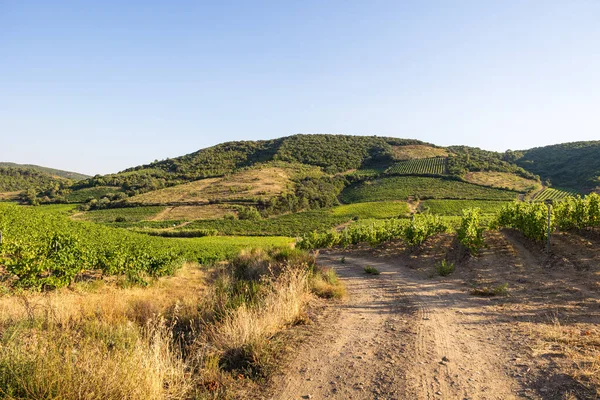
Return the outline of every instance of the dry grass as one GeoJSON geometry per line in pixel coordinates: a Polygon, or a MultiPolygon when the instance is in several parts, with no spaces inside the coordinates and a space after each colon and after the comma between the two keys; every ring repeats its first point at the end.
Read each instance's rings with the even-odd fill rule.
{"type": "Polygon", "coordinates": [[[253,198],[269,198],[280,194],[287,189],[291,182],[289,174],[284,168],[274,167],[261,167],[241,171],[221,178],[209,178],[146,193],[130,198],[130,202],[146,204],[189,202],[205,203],[216,200],[221,201],[228,201],[253,198]]]}
{"type": "Polygon", "coordinates": [[[465,180],[471,183],[499,188],[506,188],[517,191],[524,192],[531,192],[539,190],[542,188],[541,184],[534,180],[521,177],[510,173],[498,172],[471,172],[465,175],[465,180]]]}
{"type": "Polygon", "coordinates": [[[269,292],[265,297],[261,307],[255,307],[245,304],[229,312],[223,320],[212,328],[211,333],[212,341],[220,348],[227,352],[234,349],[241,349],[249,346],[255,349],[265,346],[267,339],[287,325],[293,324],[298,318],[307,299],[308,293],[308,276],[305,271],[297,270],[286,270],[271,286],[269,292]]]}
{"type": "Polygon", "coordinates": [[[79,283],[73,288],[44,294],[32,293],[1,297],[0,302],[0,392],[4,397],[44,399],[49,398],[71,399],[86,398],[111,399],[185,399],[191,389],[193,381],[189,379],[189,366],[182,356],[178,336],[180,322],[198,318],[198,305],[204,291],[204,276],[196,266],[186,265],[175,277],[162,279],[149,288],[119,289],[116,283],[79,283]]]}
{"type": "Polygon", "coordinates": [[[18,199],[19,195],[22,192],[18,191],[16,192],[6,192],[0,193],[0,201],[13,201],[18,199]]]}
{"type": "Polygon", "coordinates": [[[167,399],[235,397],[241,385],[255,385],[252,380],[267,377],[278,359],[272,339],[281,330],[303,320],[303,308],[311,296],[311,288],[326,283],[332,287],[319,291],[323,293],[342,290],[333,271],[320,270],[314,264],[314,257],[293,248],[266,251],[258,250],[244,252],[230,265],[210,274],[199,269],[197,265],[187,264],[175,276],[162,278],[146,288],[121,288],[118,281],[93,281],[77,283],[71,287],[47,293],[22,293],[0,297],[0,398],[63,399],[167,399]]]}
{"type": "Polygon", "coordinates": [[[568,375],[572,377],[584,386],[593,389],[600,387],[600,331],[596,325],[579,323],[575,324],[563,324],[555,315],[548,324],[534,323],[529,324],[530,335],[537,338],[537,345],[534,351],[539,354],[560,354],[565,363],[559,363],[559,367],[568,375]]]}
{"type": "Polygon", "coordinates": [[[423,145],[409,145],[405,146],[395,146],[393,150],[394,158],[399,161],[417,159],[437,157],[447,157],[448,153],[445,149],[441,148],[437,148],[429,146],[423,145]]]}

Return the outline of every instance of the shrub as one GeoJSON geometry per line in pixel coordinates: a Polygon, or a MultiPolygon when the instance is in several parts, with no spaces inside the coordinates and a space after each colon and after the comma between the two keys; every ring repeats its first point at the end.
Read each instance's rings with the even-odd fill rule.
{"type": "Polygon", "coordinates": [[[366,274],[375,275],[379,275],[380,273],[377,269],[371,266],[366,266],[364,267],[364,271],[366,274]]]}
{"type": "Polygon", "coordinates": [[[455,268],[455,267],[454,263],[447,262],[446,260],[442,260],[439,264],[436,265],[436,272],[441,276],[447,276],[454,272],[455,268]]]}
{"type": "Polygon", "coordinates": [[[480,227],[480,209],[476,208],[472,208],[463,210],[463,215],[461,220],[461,224],[457,231],[457,237],[461,245],[468,249],[471,255],[477,255],[484,243],[483,233],[484,229],[480,227]]]}

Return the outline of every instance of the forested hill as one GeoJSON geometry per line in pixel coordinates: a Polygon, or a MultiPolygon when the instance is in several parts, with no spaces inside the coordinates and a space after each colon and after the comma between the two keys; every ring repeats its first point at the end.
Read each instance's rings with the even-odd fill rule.
{"type": "Polygon", "coordinates": [[[522,152],[522,156],[515,161],[518,165],[538,175],[545,180],[549,180],[553,186],[587,192],[600,187],[600,141],[585,141],[560,144],[530,149],[522,152]]]}
{"type": "Polygon", "coordinates": [[[34,170],[48,175],[52,177],[56,177],[70,179],[77,181],[89,178],[90,176],[82,174],[75,172],[67,171],[51,168],[36,165],[26,164],[19,164],[8,162],[0,162],[0,167],[10,167],[23,169],[34,170]]]}
{"type": "Polygon", "coordinates": [[[445,148],[417,140],[385,137],[318,134],[300,134],[271,140],[227,142],[179,157],[155,162],[128,169],[116,174],[95,177],[76,183],[71,189],[76,190],[94,187],[107,187],[116,188],[130,196],[205,178],[218,177],[235,172],[242,168],[253,167],[264,162],[283,162],[320,168],[325,174],[347,173],[355,170],[377,172],[392,171],[395,164],[417,159],[444,159],[440,166],[442,174],[461,178],[467,173],[477,171],[491,171],[515,174],[527,179],[537,179],[535,175],[526,171],[512,162],[512,154],[492,152],[465,146],[458,146],[445,148]]]}
{"type": "Polygon", "coordinates": [[[250,166],[256,163],[274,160],[293,162],[321,167],[325,172],[332,173],[387,163],[393,160],[395,147],[407,145],[423,145],[434,146],[417,140],[367,136],[312,134],[314,135],[297,135],[265,141],[241,141],[224,143],[180,157],[166,160],[130,169],[124,172],[147,169],[158,169],[188,178],[194,178],[221,175],[242,167],[250,166]]]}
{"type": "Polygon", "coordinates": [[[31,196],[35,197],[35,193],[42,191],[52,191],[56,192],[65,187],[70,186],[72,181],[64,178],[56,177],[32,168],[25,167],[5,166],[0,165],[0,193],[5,192],[19,192],[33,190],[31,196]]]}

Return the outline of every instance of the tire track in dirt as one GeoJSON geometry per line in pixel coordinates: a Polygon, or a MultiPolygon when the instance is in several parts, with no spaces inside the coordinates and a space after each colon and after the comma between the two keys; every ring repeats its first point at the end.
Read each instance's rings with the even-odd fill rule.
{"type": "Polygon", "coordinates": [[[278,399],[312,398],[363,399],[516,399],[517,382],[508,376],[505,365],[512,356],[503,342],[510,334],[494,326],[494,314],[485,312],[486,300],[469,296],[462,285],[439,279],[426,280],[397,261],[330,253],[320,257],[321,264],[333,266],[347,285],[349,297],[346,303],[334,307],[336,315],[320,335],[316,335],[301,350],[288,369],[288,373],[281,376],[273,398],[278,399]],[[382,273],[378,276],[365,275],[363,269],[366,264],[375,267],[382,273]],[[338,261],[342,255],[346,257],[344,265],[338,261]]]}

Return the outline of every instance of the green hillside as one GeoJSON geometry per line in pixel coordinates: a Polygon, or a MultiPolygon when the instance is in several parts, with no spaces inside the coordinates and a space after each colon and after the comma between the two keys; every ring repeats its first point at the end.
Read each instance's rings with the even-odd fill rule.
{"type": "Polygon", "coordinates": [[[50,168],[36,165],[26,164],[19,164],[7,162],[0,162],[0,167],[13,167],[31,169],[41,172],[54,177],[64,178],[73,180],[77,181],[85,179],[90,178],[90,176],[74,172],[50,168]]]}
{"type": "Polygon", "coordinates": [[[391,200],[405,200],[409,197],[418,197],[422,199],[466,199],[489,200],[513,200],[517,198],[517,192],[480,186],[450,179],[427,177],[399,176],[397,177],[388,177],[370,181],[361,182],[347,187],[341,194],[342,201],[346,203],[391,200]]]}
{"type": "Polygon", "coordinates": [[[37,191],[56,190],[66,185],[70,185],[70,181],[63,178],[57,178],[40,171],[32,168],[20,167],[0,166],[0,192],[17,192],[31,190],[37,191]]]}
{"type": "Polygon", "coordinates": [[[571,189],[584,192],[588,192],[600,186],[600,141],[588,141],[586,142],[574,142],[536,148],[524,151],[522,156],[515,162],[520,166],[529,171],[540,176],[544,180],[549,180],[553,186],[571,189]]]}

